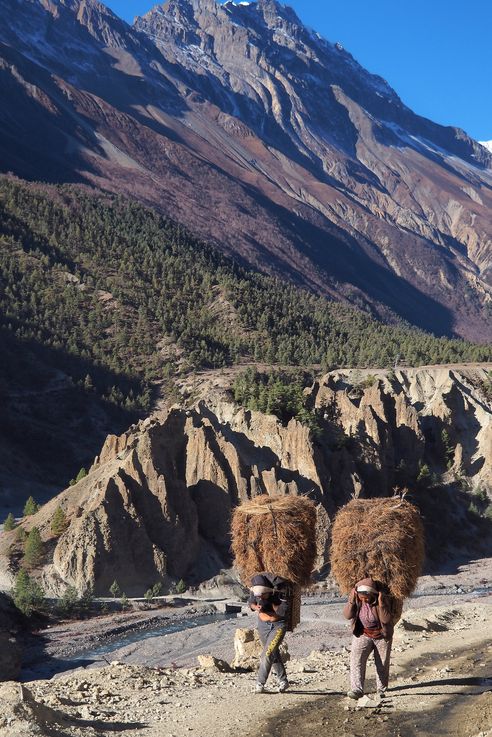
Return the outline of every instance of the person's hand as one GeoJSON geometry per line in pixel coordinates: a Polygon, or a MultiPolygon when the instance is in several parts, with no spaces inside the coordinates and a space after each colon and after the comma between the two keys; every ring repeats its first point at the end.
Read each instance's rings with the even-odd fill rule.
{"type": "Polygon", "coordinates": [[[355,587],[351,590],[349,597],[349,602],[352,606],[353,605],[356,603],[357,599],[357,593],[355,587]]]}

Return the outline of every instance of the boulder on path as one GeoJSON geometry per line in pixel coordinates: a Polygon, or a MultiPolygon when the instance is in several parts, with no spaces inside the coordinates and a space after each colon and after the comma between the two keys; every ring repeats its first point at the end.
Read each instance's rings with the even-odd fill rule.
{"type": "Polygon", "coordinates": [[[233,672],[233,668],[225,661],[217,658],[211,655],[199,655],[197,658],[199,664],[201,668],[206,669],[212,669],[222,673],[229,673],[233,672]]]}
{"type": "MultiPolygon", "coordinates": [[[[257,670],[259,663],[259,659],[262,651],[262,647],[257,630],[249,628],[238,628],[235,633],[234,644],[235,657],[232,662],[233,669],[252,671],[257,670]]],[[[290,660],[290,656],[285,640],[280,647],[280,653],[284,664],[290,660]]]]}
{"type": "Polygon", "coordinates": [[[367,695],[365,695],[357,701],[356,708],[376,708],[380,707],[382,703],[382,698],[378,695],[374,695],[370,697],[367,695]]]}

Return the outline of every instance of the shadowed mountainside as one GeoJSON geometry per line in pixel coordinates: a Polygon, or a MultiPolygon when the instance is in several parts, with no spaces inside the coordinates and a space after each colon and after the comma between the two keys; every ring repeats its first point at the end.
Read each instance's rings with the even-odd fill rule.
{"type": "Polygon", "coordinates": [[[0,451],[3,473],[0,483],[0,502],[9,501],[16,513],[31,493],[40,502],[62,487],[94,458],[107,434],[120,432],[138,417],[147,416],[159,392],[168,397],[175,383],[199,368],[224,367],[246,361],[298,365],[345,366],[391,366],[398,355],[411,364],[491,360],[491,348],[432,336],[403,325],[382,325],[364,313],[238,266],[215,250],[191,237],[182,227],[137,204],[110,195],[96,195],[84,187],[36,185],[5,177],[0,178],[0,393],[3,403],[3,421],[0,430],[0,451]]]}

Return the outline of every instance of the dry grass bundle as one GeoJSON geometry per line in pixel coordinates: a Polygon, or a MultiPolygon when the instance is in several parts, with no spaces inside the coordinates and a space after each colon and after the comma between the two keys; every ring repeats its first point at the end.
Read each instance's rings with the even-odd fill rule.
{"type": "Polygon", "coordinates": [[[420,514],[415,506],[400,498],[357,499],[350,502],[338,512],[332,527],[331,562],[331,571],[342,592],[348,593],[358,580],[368,576],[385,585],[394,598],[401,600],[409,596],[414,589],[421,571],[424,557],[424,532],[420,514]]]}
{"type": "Polygon", "coordinates": [[[268,571],[284,578],[296,585],[303,586],[308,584],[313,570],[316,556],[316,512],[314,503],[305,497],[285,496],[278,497],[260,496],[237,507],[234,512],[232,522],[232,551],[244,585],[250,586],[252,577],[262,571],[268,571]]]}
{"type": "Polygon", "coordinates": [[[301,590],[299,586],[293,586],[292,597],[292,602],[290,614],[290,619],[288,628],[292,631],[300,624],[301,618],[301,590]]]}

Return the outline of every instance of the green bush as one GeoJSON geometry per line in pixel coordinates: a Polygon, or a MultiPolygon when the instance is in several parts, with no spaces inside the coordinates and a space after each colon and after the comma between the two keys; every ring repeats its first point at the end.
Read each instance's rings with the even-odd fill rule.
{"type": "Polygon", "coordinates": [[[87,472],[85,468],[81,468],[75,478],[70,480],[69,485],[72,486],[74,485],[87,476],[87,472]]]}
{"type": "Polygon", "coordinates": [[[92,587],[88,586],[84,591],[81,596],[79,600],[79,604],[80,608],[83,612],[88,612],[92,607],[94,603],[94,596],[92,587]]]}
{"type": "Polygon", "coordinates": [[[79,598],[78,593],[75,587],[70,584],[65,590],[58,604],[61,615],[62,614],[65,616],[69,616],[79,609],[79,598]]]}
{"type": "Polygon", "coordinates": [[[489,506],[488,506],[484,513],[484,517],[489,521],[492,522],[492,505],[491,505],[489,506]]]}
{"type": "Polygon", "coordinates": [[[481,514],[479,509],[475,503],[471,502],[468,508],[468,511],[471,517],[481,517],[481,514]]]}
{"type": "Polygon", "coordinates": [[[183,594],[187,590],[187,586],[183,579],[182,579],[177,582],[176,587],[176,593],[179,594],[183,594]]]}
{"type": "Polygon", "coordinates": [[[428,465],[419,461],[419,468],[417,476],[417,483],[424,485],[428,485],[431,480],[431,473],[428,465]]]}
{"type": "Polygon", "coordinates": [[[481,487],[479,487],[474,491],[474,495],[478,502],[484,506],[488,506],[490,503],[490,499],[488,494],[485,488],[481,487]]]}
{"type": "Polygon", "coordinates": [[[162,583],[157,582],[145,592],[144,597],[148,602],[151,602],[157,597],[161,594],[162,588],[162,583]]]}
{"type": "Polygon", "coordinates": [[[369,374],[361,380],[358,384],[359,387],[363,389],[369,388],[373,386],[378,383],[378,379],[375,375],[369,374]]]}
{"type": "Polygon", "coordinates": [[[441,433],[441,441],[443,449],[444,459],[445,465],[448,470],[452,467],[454,458],[454,447],[452,446],[449,433],[447,429],[443,429],[441,433]]]}
{"type": "Polygon", "coordinates": [[[161,594],[162,588],[162,583],[158,582],[153,585],[152,590],[153,597],[157,597],[161,594]]]}
{"type": "Polygon", "coordinates": [[[42,607],[44,598],[44,592],[37,582],[32,579],[24,569],[21,569],[16,576],[12,593],[13,600],[17,608],[26,615],[29,616],[35,611],[42,607]]]}

